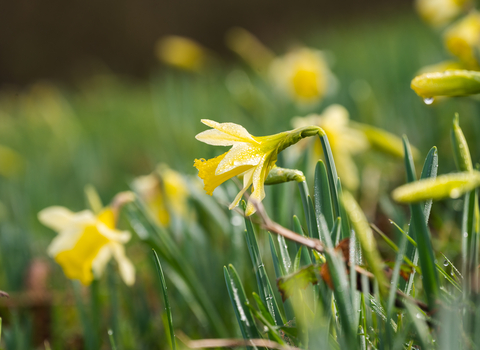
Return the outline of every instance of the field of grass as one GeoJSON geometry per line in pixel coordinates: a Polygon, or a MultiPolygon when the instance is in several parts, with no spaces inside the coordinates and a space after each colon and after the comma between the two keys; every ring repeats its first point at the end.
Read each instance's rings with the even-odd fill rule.
{"type": "MultiPolygon", "coordinates": [[[[238,191],[238,181],[229,181],[216,189],[213,198],[204,193],[193,160],[211,158],[225,152],[196,140],[194,136],[206,129],[200,119],[241,124],[254,136],[270,135],[292,129],[291,118],[320,112],[333,103],[344,105],[353,121],[372,125],[399,136],[405,135],[418,152],[415,164],[417,178],[433,145],[438,148],[438,175],[456,171],[450,135],[454,113],[458,113],[474,165],[479,158],[480,105],[475,97],[439,99],[429,106],[410,89],[410,82],[421,67],[449,58],[437,33],[419,20],[413,11],[393,17],[335,23],[320,27],[301,40],[305,45],[325,51],[337,81],[336,92],[314,107],[304,108],[276,95],[270,84],[239,59],[235,62],[219,59],[211,68],[195,74],[163,66],[152,72],[147,82],[104,72],[69,86],[40,81],[22,90],[5,89],[0,92],[0,145],[17,152],[13,163],[0,160],[0,199],[0,288],[11,296],[0,299],[1,349],[167,349],[171,347],[168,315],[152,247],[158,254],[165,280],[178,348],[186,348],[185,339],[224,338],[261,338],[302,348],[381,349],[430,348],[443,341],[443,350],[464,340],[473,350],[479,339],[470,339],[469,329],[442,333],[442,327],[455,328],[460,322],[467,327],[477,328],[479,304],[465,297],[465,283],[454,270],[462,264],[462,221],[474,217],[463,197],[433,203],[429,224],[436,262],[447,272],[435,280],[436,269],[422,258],[432,252],[421,245],[427,235],[420,203],[408,207],[394,203],[390,192],[415,173],[408,161],[370,149],[354,157],[360,173],[360,186],[353,194],[368,219],[396,244],[399,254],[378,233],[373,234],[382,260],[390,262],[401,289],[398,270],[404,254],[413,252],[405,237],[388,219],[392,220],[402,229],[415,226],[422,274],[416,273],[412,297],[428,305],[425,315],[414,302],[398,309],[393,305],[396,294],[364,279],[358,293],[355,273],[345,274],[344,262],[329,250],[323,255],[290,242],[285,244],[273,229],[265,230],[258,215],[245,222],[241,210],[227,210],[238,191]],[[120,277],[116,262],[109,262],[103,275],[88,286],[66,278],[60,267],[46,252],[56,233],[40,223],[36,215],[47,206],[64,206],[75,212],[95,206],[95,191],[106,206],[117,193],[131,190],[134,178],[151,173],[160,162],[181,173],[189,194],[183,214],[170,212],[170,222],[163,226],[152,220],[141,200],[124,205],[117,226],[133,234],[125,249],[136,270],[136,283],[128,287],[120,277]],[[324,281],[297,291],[283,304],[275,279],[306,267],[312,263],[330,263],[335,297],[324,281]],[[453,308],[470,302],[474,316],[452,312],[453,308]],[[239,280],[254,310],[235,302],[243,298],[239,280]],[[251,292],[258,293],[260,302],[256,304],[251,292]],[[241,324],[245,317],[255,324],[241,324]]],[[[270,218],[289,230],[320,238],[327,249],[336,245],[322,236],[322,222],[313,207],[304,206],[298,186],[291,182],[266,187],[264,205],[270,218]]],[[[294,162],[286,152],[279,154],[278,165],[303,170],[314,205],[335,185],[320,183],[312,142],[294,162]]],[[[360,243],[371,236],[351,217],[353,209],[346,204],[341,223],[327,222],[327,230],[346,238],[352,232],[343,225],[350,223],[360,243]]],[[[284,53],[290,44],[279,41],[275,47],[278,54],[284,53]]],[[[372,267],[371,253],[363,251],[365,261],[372,267]]],[[[326,176],[334,171],[326,158],[326,176]]],[[[299,285],[307,278],[300,274],[299,285]]],[[[432,158],[426,166],[434,167],[432,158]]]]}

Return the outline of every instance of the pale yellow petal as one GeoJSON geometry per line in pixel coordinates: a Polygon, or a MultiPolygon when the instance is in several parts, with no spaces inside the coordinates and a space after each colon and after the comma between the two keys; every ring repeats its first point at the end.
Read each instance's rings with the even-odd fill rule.
{"type": "Polygon", "coordinates": [[[71,249],[73,248],[83,233],[84,227],[79,227],[74,226],[69,229],[64,230],[54,238],[47,249],[48,256],[55,257],[59,252],[71,249]]]}
{"type": "Polygon", "coordinates": [[[211,129],[202,132],[196,135],[195,138],[200,141],[210,145],[221,146],[231,146],[239,143],[240,142],[245,142],[245,140],[236,136],[224,133],[224,132],[215,129],[211,129]]]}
{"type": "Polygon", "coordinates": [[[119,244],[112,244],[111,246],[113,254],[118,264],[120,274],[125,283],[129,286],[133,285],[135,282],[135,269],[133,265],[130,260],[126,257],[125,253],[125,249],[123,245],[119,244]]]}
{"type": "Polygon", "coordinates": [[[264,154],[263,150],[259,147],[253,147],[248,144],[242,143],[234,146],[226,153],[225,157],[221,160],[216,169],[215,174],[220,175],[228,172],[233,170],[238,167],[245,166],[256,166],[261,160],[264,154]]]}
{"type": "Polygon", "coordinates": [[[92,270],[94,274],[97,278],[101,277],[105,268],[112,256],[112,251],[111,247],[110,247],[112,243],[109,243],[102,247],[99,251],[97,255],[92,262],[92,270]]]}
{"type": "Polygon", "coordinates": [[[38,218],[41,223],[50,228],[58,232],[66,229],[74,225],[82,225],[91,224],[95,222],[95,218],[94,214],[90,211],[86,210],[78,213],[74,213],[68,209],[60,206],[53,206],[44,209],[38,213],[38,218]]]}
{"type": "Polygon", "coordinates": [[[237,206],[246,190],[250,187],[253,181],[253,176],[255,169],[256,168],[253,168],[245,172],[243,181],[244,183],[242,190],[238,193],[236,197],[229,207],[230,210],[237,206]]]}
{"type": "Polygon", "coordinates": [[[211,120],[205,119],[200,120],[202,123],[230,136],[231,137],[235,138],[240,142],[249,142],[258,143],[254,138],[243,126],[233,123],[219,123],[211,120]]]}
{"type": "Polygon", "coordinates": [[[253,175],[253,191],[248,202],[246,210],[245,215],[248,216],[252,215],[256,210],[251,201],[254,200],[260,202],[265,198],[264,183],[270,169],[275,165],[276,159],[276,154],[265,154],[263,158],[261,163],[257,167],[253,175]]]}

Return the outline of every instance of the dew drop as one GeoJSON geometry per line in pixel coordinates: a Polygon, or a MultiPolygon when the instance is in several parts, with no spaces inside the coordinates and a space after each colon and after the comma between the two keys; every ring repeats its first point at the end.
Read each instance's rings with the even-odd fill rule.
{"type": "Polygon", "coordinates": [[[443,264],[446,268],[449,264],[447,260],[445,260],[443,264]]]}
{"type": "Polygon", "coordinates": [[[113,332],[110,328],[108,331],[108,335],[110,336],[113,335],[113,332]]]}
{"type": "Polygon", "coordinates": [[[426,97],[428,98],[424,98],[423,100],[425,104],[430,105],[434,102],[434,98],[432,97],[426,97]]]}

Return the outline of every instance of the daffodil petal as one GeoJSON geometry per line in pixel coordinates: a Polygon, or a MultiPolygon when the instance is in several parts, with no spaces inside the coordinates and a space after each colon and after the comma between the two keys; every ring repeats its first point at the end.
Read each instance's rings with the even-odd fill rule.
{"type": "Polygon", "coordinates": [[[132,234],[128,231],[121,231],[116,229],[112,229],[110,228],[106,225],[101,222],[98,222],[96,226],[98,232],[110,240],[113,241],[121,243],[127,243],[130,239],[132,234]]]}
{"type": "Polygon", "coordinates": [[[119,244],[112,244],[111,246],[113,254],[118,264],[120,274],[125,283],[129,286],[133,285],[135,282],[135,269],[133,265],[130,260],[126,257],[125,253],[125,249],[123,245],[119,244]]]}
{"type": "Polygon", "coordinates": [[[228,172],[218,175],[215,174],[216,169],[227,153],[208,160],[202,159],[195,159],[194,165],[199,171],[198,176],[203,180],[204,184],[204,189],[208,195],[212,195],[215,188],[221,184],[234,176],[238,175],[248,170],[252,166],[240,166],[228,172]]]}
{"type": "Polygon", "coordinates": [[[109,243],[101,248],[95,258],[93,259],[92,264],[92,270],[95,276],[98,278],[102,275],[105,268],[112,256],[111,243],[109,243]]]}
{"type": "Polygon", "coordinates": [[[215,174],[220,175],[233,170],[234,169],[241,166],[255,166],[259,164],[262,158],[264,153],[262,149],[258,147],[253,147],[249,144],[241,143],[233,146],[223,159],[221,160],[216,169],[215,174]]]}
{"type": "Polygon", "coordinates": [[[255,169],[256,168],[253,168],[244,173],[244,184],[242,190],[238,193],[236,197],[229,207],[230,210],[237,206],[246,190],[250,187],[253,181],[253,176],[255,169]]]}
{"type": "Polygon", "coordinates": [[[237,144],[241,142],[245,142],[245,140],[233,135],[227,134],[221,131],[215,129],[211,129],[202,132],[196,135],[195,138],[200,141],[210,145],[221,146],[231,146],[237,144]]]}
{"type": "Polygon", "coordinates": [[[83,224],[86,225],[94,223],[96,219],[94,215],[91,211],[86,210],[78,213],[74,213],[68,209],[64,207],[58,206],[53,206],[44,209],[38,213],[38,218],[41,223],[46,226],[58,232],[59,232],[74,225],[79,225],[83,224]]]}
{"type": "Polygon", "coordinates": [[[233,123],[220,123],[210,120],[206,119],[202,119],[201,122],[206,125],[211,127],[231,137],[236,139],[240,142],[252,142],[258,144],[258,143],[254,138],[243,126],[233,123]]]}
{"type": "Polygon", "coordinates": [[[74,227],[64,230],[54,238],[48,247],[47,252],[49,256],[54,257],[60,252],[67,250],[72,249],[83,233],[84,227],[74,227]]]}
{"type": "Polygon", "coordinates": [[[253,191],[248,202],[246,210],[244,215],[248,216],[252,215],[256,210],[251,200],[254,200],[260,202],[265,198],[264,183],[269,171],[274,165],[276,161],[276,155],[270,154],[265,154],[260,165],[256,168],[253,177],[253,191]]]}

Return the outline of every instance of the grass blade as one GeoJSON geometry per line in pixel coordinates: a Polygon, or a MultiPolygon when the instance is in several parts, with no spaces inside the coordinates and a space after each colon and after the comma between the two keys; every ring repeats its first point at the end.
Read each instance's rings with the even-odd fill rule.
{"type": "Polygon", "coordinates": [[[248,308],[249,302],[247,298],[242,284],[234,267],[230,264],[228,267],[224,267],[224,273],[228,291],[241,332],[244,339],[253,339],[260,338],[260,335],[256,326],[250,309],[248,308]]]}
{"type": "Polygon", "coordinates": [[[176,343],[173,325],[173,320],[170,303],[168,298],[167,287],[164,275],[159,258],[155,250],[152,249],[154,255],[154,259],[161,284],[163,297],[164,300],[168,323],[170,339],[169,338],[171,349],[176,350],[176,343]]]}

